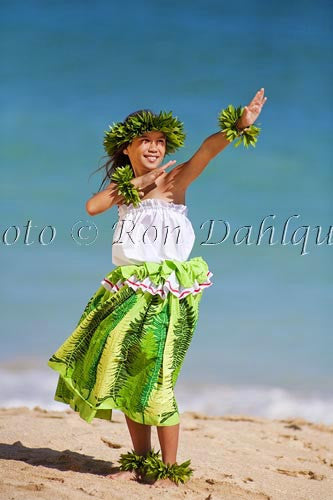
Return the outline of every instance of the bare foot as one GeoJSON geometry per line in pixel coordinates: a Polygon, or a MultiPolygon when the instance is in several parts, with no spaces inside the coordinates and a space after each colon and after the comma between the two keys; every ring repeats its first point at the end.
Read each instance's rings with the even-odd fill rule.
{"type": "Polygon", "coordinates": [[[133,480],[137,480],[137,476],[135,472],[136,471],[129,471],[121,470],[118,468],[116,468],[109,474],[104,477],[111,479],[118,479],[133,480]]]}
{"type": "Polygon", "coordinates": [[[175,482],[168,478],[164,478],[166,479],[159,479],[154,482],[153,486],[160,487],[160,486],[165,487],[176,486],[176,487],[178,486],[175,482]]]}

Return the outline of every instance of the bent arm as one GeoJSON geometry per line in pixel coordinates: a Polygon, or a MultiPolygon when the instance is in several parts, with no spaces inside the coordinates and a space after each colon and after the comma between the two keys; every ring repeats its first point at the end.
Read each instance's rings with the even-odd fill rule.
{"type": "Polygon", "coordinates": [[[100,192],[92,196],[86,203],[85,207],[88,214],[92,216],[97,215],[109,209],[114,205],[124,202],[123,196],[118,194],[118,188],[117,183],[111,182],[107,188],[100,192]]]}
{"type": "MultiPolygon", "coordinates": [[[[97,215],[107,210],[117,204],[124,204],[126,201],[122,194],[118,194],[118,184],[115,182],[111,182],[107,188],[91,197],[86,203],[86,210],[90,216],[97,215]]],[[[159,167],[152,171],[137,177],[132,178],[130,181],[138,191],[140,197],[145,194],[143,189],[151,187],[156,187],[155,180],[161,175],[165,173],[165,169],[175,161],[169,161],[168,163],[159,167]]]]}

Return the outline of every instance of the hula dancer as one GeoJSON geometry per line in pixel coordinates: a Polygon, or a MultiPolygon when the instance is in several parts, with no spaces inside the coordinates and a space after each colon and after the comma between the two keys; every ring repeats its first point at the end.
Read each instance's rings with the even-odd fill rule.
{"type": "Polygon", "coordinates": [[[112,261],[115,267],[103,277],[99,287],[87,304],[75,329],[48,361],[48,365],[59,373],[54,399],[67,404],[89,423],[95,418],[112,420],[112,409],[120,409],[124,413],[134,448],[120,456],[120,471],[108,477],[127,475],[143,481],[156,482],[184,483],[193,473],[189,459],[179,465],[176,460],[179,431],[179,415],[174,388],[198,321],[199,305],[204,290],[213,284],[210,279],[212,275],[205,260],[200,255],[189,259],[195,238],[193,227],[187,216],[185,194],[188,187],[201,173],[211,160],[236,138],[238,142],[233,145],[255,146],[260,129],[253,125],[267,99],[262,88],[256,94],[248,106],[235,108],[231,104],[218,114],[219,131],[206,138],[196,153],[188,160],[167,172],[167,168],[175,164],[175,159],[161,165],[166,154],[173,153],[184,144],[185,136],[182,123],[169,112],[154,113],[149,110],[141,110],[131,114],[122,122],[114,123],[104,135],[104,146],[109,157],[105,166],[106,172],[98,193],[94,194],[86,203],[87,212],[93,217],[117,205],[119,216],[112,243],[112,261]],[[156,426],[161,450],[156,452],[151,446],[151,426],[156,426]],[[100,190],[108,182],[107,188],[100,190]]]}

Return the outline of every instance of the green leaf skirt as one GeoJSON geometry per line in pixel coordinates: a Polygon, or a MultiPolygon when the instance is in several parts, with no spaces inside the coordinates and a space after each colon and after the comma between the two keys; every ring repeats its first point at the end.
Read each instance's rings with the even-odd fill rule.
{"type": "Polygon", "coordinates": [[[202,256],[185,261],[164,260],[160,263],[146,262],[136,265],[117,266],[101,280],[101,285],[88,302],[75,329],[46,363],[59,374],[54,400],[68,404],[89,424],[94,418],[112,420],[112,409],[119,409],[131,419],[142,424],[161,426],[176,425],[180,420],[174,389],[180,370],[197,324],[203,289],[213,284],[209,279],[212,274],[202,256]]]}

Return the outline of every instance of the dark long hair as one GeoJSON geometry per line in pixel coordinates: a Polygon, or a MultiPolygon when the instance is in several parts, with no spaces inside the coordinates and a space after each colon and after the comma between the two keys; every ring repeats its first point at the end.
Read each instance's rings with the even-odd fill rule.
{"type": "MultiPolygon", "coordinates": [[[[123,150],[129,145],[129,141],[120,147],[112,156],[107,155],[108,160],[100,167],[93,172],[90,176],[99,171],[100,170],[105,169],[105,174],[100,186],[98,192],[102,189],[109,179],[111,182],[111,177],[117,168],[124,166],[128,164],[132,167],[129,157],[129,156],[123,153],[123,150]]],[[[125,118],[124,123],[131,117],[143,112],[144,111],[149,112],[156,116],[154,112],[149,109],[142,109],[134,112],[130,114],[125,118]]],[[[135,176],[135,172],[132,168],[134,176],[135,176]]]]}

